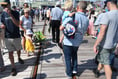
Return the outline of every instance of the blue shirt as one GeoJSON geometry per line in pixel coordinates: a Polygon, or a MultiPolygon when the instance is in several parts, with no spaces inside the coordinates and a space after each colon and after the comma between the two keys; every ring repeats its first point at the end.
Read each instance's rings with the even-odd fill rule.
{"type": "MultiPolygon", "coordinates": [[[[7,12],[3,12],[1,18],[2,16],[1,20],[2,22],[5,26],[5,38],[20,38],[20,34],[19,27],[15,25],[11,19],[11,18],[8,14],[7,12]]],[[[11,11],[11,13],[16,20],[19,21],[19,13],[16,11],[11,11]]]]}
{"type": "MultiPolygon", "coordinates": [[[[86,15],[82,12],[79,12],[75,13],[75,23],[78,25],[77,30],[75,34],[75,35],[74,39],[68,39],[65,35],[64,37],[63,44],[69,46],[73,46],[78,47],[81,43],[83,40],[84,33],[85,33],[88,27],[89,23],[89,21],[86,15]]],[[[65,27],[68,21],[73,20],[71,19],[73,18],[69,17],[67,18],[66,18],[62,25],[64,27],[65,27]]]]}
{"type": "Polygon", "coordinates": [[[70,12],[71,11],[64,11],[62,18],[62,24],[66,18],[70,16],[68,16],[70,12]]]}
{"type": "Polygon", "coordinates": [[[62,9],[58,8],[60,7],[56,7],[52,9],[51,14],[52,20],[61,20],[63,13],[62,9]]]}

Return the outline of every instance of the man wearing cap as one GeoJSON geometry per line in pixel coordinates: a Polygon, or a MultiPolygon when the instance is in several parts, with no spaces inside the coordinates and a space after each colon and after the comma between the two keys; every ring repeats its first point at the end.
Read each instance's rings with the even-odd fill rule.
{"type": "Polygon", "coordinates": [[[14,62],[13,52],[16,51],[17,51],[18,57],[18,59],[19,63],[24,64],[24,62],[20,57],[21,50],[20,52],[21,48],[21,41],[19,27],[19,13],[16,11],[11,10],[10,5],[10,1],[9,0],[5,0],[2,2],[0,2],[1,5],[3,6],[4,10],[1,16],[2,18],[1,19],[2,23],[6,26],[2,28],[5,28],[5,40],[6,48],[7,48],[9,53],[9,57],[12,67],[11,75],[14,76],[17,74],[16,68],[14,62]]]}
{"type": "Polygon", "coordinates": [[[107,0],[107,7],[109,10],[109,12],[107,12],[104,14],[102,19],[101,20],[100,25],[101,23],[100,29],[100,33],[99,31],[98,37],[94,45],[93,49],[96,54],[97,52],[99,56],[98,58],[99,64],[95,72],[95,77],[99,77],[100,73],[99,75],[100,70],[104,67],[106,78],[107,79],[112,79],[112,71],[110,65],[112,63],[113,53],[115,48],[118,41],[118,14],[117,3],[116,5],[117,1],[118,0],[107,0]]]}
{"type": "Polygon", "coordinates": [[[59,28],[61,23],[61,18],[62,18],[63,12],[61,8],[61,3],[59,2],[56,3],[56,7],[52,9],[52,11],[51,11],[51,24],[52,24],[52,40],[53,42],[59,43],[60,31],[59,31],[59,28]],[[56,33],[55,32],[56,32],[56,33]],[[56,34],[56,35],[55,34],[56,34]]]}

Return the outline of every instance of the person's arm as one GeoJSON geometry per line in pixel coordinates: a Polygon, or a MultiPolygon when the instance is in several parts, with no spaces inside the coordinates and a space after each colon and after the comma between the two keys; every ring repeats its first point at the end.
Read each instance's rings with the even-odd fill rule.
{"type": "Polygon", "coordinates": [[[23,21],[20,21],[19,26],[26,34],[26,29],[24,29],[22,25],[23,23],[23,21]]]}
{"type": "Polygon", "coordinates": [[[63,33],[60,39],[59,43],[63,43],[62,42],[64,38],[64,34],[63,33]]]}
{"type": "Polygon", "coordinates": [[[70,13],[69,13],[68,17],[69,15],[70,17],[74,15],[76,13],[74,12],[70,13]]]}
{"type": "MultiPolygon", "coordinates": [[[[7,11],[7,12],[11,18],[11,19],[15,25],[19,27],[19,20],[15,19],[15,18],[12,14],[10,10],[7,11]]],[[[17,17],[19,17],[18,15],[17,17]]]]}
{"type": "Polygon", "coordinates": [[[103,39],[107,28],[107,25],[101,25],[100,31],[98,35],[97,39],[94,45],[93,49],[95,53],[98,53],[97,47],[103,39]]]}
{"type": "Polygon", "coordinates": [[[61,25],[60,28],[61,31],[65,28],[61,25]]]}
{"type": "Polygon", "coordinates": [[[1,29],[5,29],[5,25],[3,24],[1,24],[0,27],[1,29]]]}

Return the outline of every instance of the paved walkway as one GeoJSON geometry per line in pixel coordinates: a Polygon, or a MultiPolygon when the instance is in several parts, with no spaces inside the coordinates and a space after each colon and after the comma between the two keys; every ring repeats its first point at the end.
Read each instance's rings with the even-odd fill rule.
{"type": "MultiPolygon", "coordinates": [[[[48,48],[44,49],[44,53],[41,56],[41,58],[39,62],[40,62],[38,69],[37,75],[37,79],[67,79],[65,73],[65,68],[63,54],[62,50],[54,43],[51,42],[51,35],[47,30],[48,30],[48,26],[46,26],[46,31],[45,34],[47,37],[49,43],[50,41],[51,45],[47,45],[47,47],[48,48]]],[[[93,51],[93,47],[95,40],[96,39],[93,39],[89,36],[85,36],[83,42],[78,51],[78,69],[79,79],[96,79],[94,76],[93,69],[97,68],[96,67],[96,64],[94,62],[95,53],[93,51]]],[[[101,75],[98,79],[105,79],[105,77],[104,70],[101,71],[101,75]]],[[[113,71],[113,78],[111,79],[118,79],[118,73],[114,73],[113,71]]],[[[115,66],[118,70],[118,60],[116,57],[115,62],[115,66]]]]}
{"type": "MultiPolygon", "coordinates": [[[[54,43],[51,42],[51,33],[48,32],[48,26],[46,26],[46,29],[45,34],[47,38],[47,42],[50,42],[50,45],[44,45],[47,47],[44,49],[44,53],[41,54],[40,60],[39,62],[37,75],[36,79],[67,79],[65,73],[65,68],[63,54],[62,50],[54,43]]],[[[96,64],[94,64],[94,59],[95,55],[92,50],[95,39],[93,39],[89,36],[85,36],[84,39],[84,40],[78,51],[78,67],[79,79],[96,79],[92,71],[95,67],[96,69],[96,64]]],[[[15,64],[17,68],[18,73],[17,76],[10,76],[11,68],[10,62],[8,57],[8,53],[7,53],[3,56],[4,58],[5,63],[6,67],[6,71],[0,73],[0,79],[32,79],[30,78],[31,74],[31,70],[32,71],[34,66],[34,62],[36,59],[36,57],[34,56],[27,57],[27,54],[22,52],[21,56],[25,63],[24,65],[19,64],[17,59],[17,55],[18,54],[14,53],[15,60],[15,64]]],[[[43,22],[40,22],[35,24],[34,31],[42,30],[43,24],[43,22]]],[[[102,69],[101,73],[101,77],[97,79],[105,79],[104,69],[103,71],[102,69]]],[[[116,73],[113,72],[113,78],[111,79],[118,79],[118,72],[116,73]]],[[[118,70],[118,60],[116,57],[115,62],[115,66],[118,70]]],[[[34,52],[38,52],[37,50],[34,52]]]]}
{"type": "MultiPolygon", "coordinates": [[[[0,72],[0,79],[30,79],[31,74],[32,76],[32,72],[34,65],[34,64],[36,60],[36,56],[33,56],[27,57],[27,54],[22,51],[21,52],[21,57],[24,61],[26,63],[22,64],[18,63],[17,55],[15,51],[14,55],[15,63],[18,73],[16,76],[12,76],[10,75],[11,71],[11,66],[8,56],[8,52],[6,52],[3,56],[6,68],[7,69],[3,72],[0,72]]],[[[34,29],[32,30],[36,31],[40,31],[38,30],[42,31],[44,23],[45,22],[39,22],[41,23],[36,22],[35,26],[34,24],[34,29]]],[[[36,54],[38,51],[39,50],[35,50],[36,54]]]]}

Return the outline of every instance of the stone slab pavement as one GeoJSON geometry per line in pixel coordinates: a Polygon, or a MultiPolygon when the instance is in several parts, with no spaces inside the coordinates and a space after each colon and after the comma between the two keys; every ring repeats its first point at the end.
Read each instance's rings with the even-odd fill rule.
{"type": "MultiPolygon", "coordinates": [[[[27,57],[27,54],[22,51],[21,52],[21,57],[24,61],[26,63],[22,64],[19,64],[18,61],[17,55],[15,51],[14,53],[14,57],[15,63],[18,73],[16,76],[12,76],[10,75],[11,69],[11,65],[9,59],[7,50],[6,50],[4,55],[3,56],[6,68],[7,69],[3,72],[0,72],[0,79],[30,79],[31,73],[33,69],[35,60],[36,60],[36,56],[32,56],[34,55],[27,57]]],[[[42,31],[44,23],[45,22],[36,22],[33,28],[34,32],[36,31],[40,31],[38,30],[42,31]]],[[[38,51],[39,50],[35,50],[36,54],[38,51]]]]}
{"type": "MultiPolygon", "coordinates": [[[[48,32],[48,30],[49,26],[46,26],[46,29],[45,34],[47,38],[47,41],[50,42],[50,45],[46,45],[46,49],[45,47],[43,54],[41,55],[39,63],[40,63],[38,67],[37,78],[35,79],[67,79],[66,75],[65,74],[65,67],[63,53],[61,49],[59,48],[57,44],[52,42],[51,39],[52,38],[51,33],[48,32]]],[[[94,75],[93,70],[97,67],[95,63],[94,64],[95,53],[93,51],[93,47],[95,40],[94,38],[93,40],[91,36],[84,36],[84,38],[83,42],[80,46],[78,52],[78,71],[79,79],[97,79],[97,78],[94,77],[94,75]]],[[[99,78],[98,79],[106,79],[105,78],[105,74],[103,69],[100,73],[101,73],[99,78]]],[[[111,79],[118,79],[118,72],[113,72],[113,78],[111,79]]],[[[116,57],[115,62],[115,66],[118,70],[118,60],[116,57]]]]}

